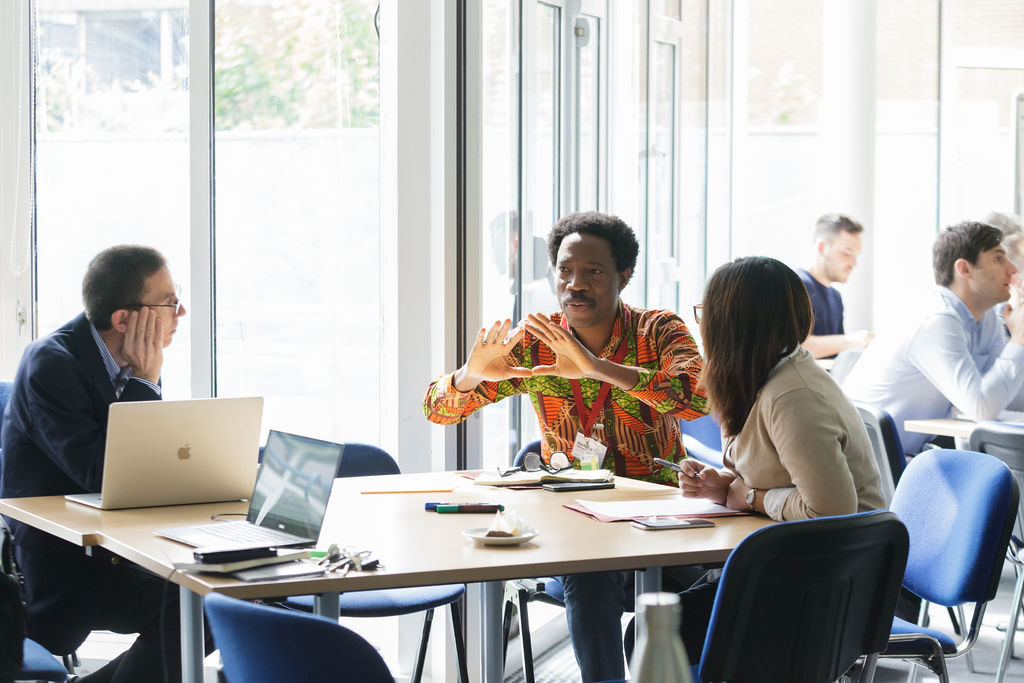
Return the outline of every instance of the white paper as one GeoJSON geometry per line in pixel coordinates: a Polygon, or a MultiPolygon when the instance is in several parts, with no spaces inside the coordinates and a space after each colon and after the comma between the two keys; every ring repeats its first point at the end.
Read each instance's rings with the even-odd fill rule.
{"type": "Polygon", "coordinates": [[[602,501],[576,499],[576,503],[597,514],[609,517],[626,517],[692,515],[719,514],[735,514],[736,511],[705,499],[678,496],[649,499],[602,501]]]}

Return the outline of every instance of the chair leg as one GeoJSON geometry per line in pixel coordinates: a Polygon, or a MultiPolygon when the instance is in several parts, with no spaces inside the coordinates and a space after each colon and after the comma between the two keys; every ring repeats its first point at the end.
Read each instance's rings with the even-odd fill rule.
{"type": "Polygon", "coordinates": [[[1024,594],[1024,571],[1018,574],[1014,592],[1011,613],[1001,652],[999,663],[996,676],[996,683],[1001,683],[1004,679],[1010,657],[1017,624],[1021,609],[1021,601],[1024,594]]]}
{"type": "Polygon", "coordinates": [[[432,609],[426,611],[423,626],[420,645],[415,665],[411,679],[412,683],[421,683],[421,681],[428,645],[434,610],[432,609]]]}
{"type": "Polygon", "coordinates": [[[528,610],[528,595],[526,589],[520,589],[518,599],[519,606],[520,634],[522,652],[524,679],[524,683],[535,683],[535,676],[528,610]]]}
{"type": "Polygon", "coordinates": [[[873,683],[876,668],[879,657],[879,653],[874,653],[867,656],[865,659],[859,680],[860,683],[873,683]]]}
{"type": "Polygon", "coordinates": [[[502,656],[503,666],[507,659],[507,651],[513,615],[518,612],[518,592],[512,582],[506,582],[504,593],[502,647],[502,656]]]}
{"type": "MultiPolygon", "coordinates": [[[[963,627],[957,630],[957,634],[962,638],[966,637],[967,625],[963,605],[957,605],[957,611],[959,618],[959,622],[963,627]]],[[[971,673],[976,673],[973,657],[973,650],[968,650],[965,655],[965,659],[968,669],[971,673]]]]}
{"type": "Polygon", "coordinates": [[[468,667],[461,614],[458,602],[453,602],[450,609],[451,613],[451,621],[454,633],[456,650],[457,663],[459,670],[460,683],[470,683],[468,672],[468,667]]]}

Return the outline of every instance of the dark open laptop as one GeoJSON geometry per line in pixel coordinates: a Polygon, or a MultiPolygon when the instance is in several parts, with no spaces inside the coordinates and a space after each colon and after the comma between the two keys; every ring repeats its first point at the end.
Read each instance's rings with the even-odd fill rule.
{"type": "Polygon", "coordinates": [[[333,483],[344,449],[344,445],[271,430],[267,442],[252,496],[246,520],[156,530],[156,534],[191,546],[248,547],[264,545],[268,547],[292,547],[316,544],[322,526],[333,483]]]}

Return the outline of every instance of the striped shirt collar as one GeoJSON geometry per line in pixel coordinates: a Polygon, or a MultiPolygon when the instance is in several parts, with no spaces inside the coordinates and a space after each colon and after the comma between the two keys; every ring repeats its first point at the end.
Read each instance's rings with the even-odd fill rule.
{"type": "MultiPolygon", "coordinates": [[[[122,368],[117,364],[110,351],[101,337],[94,325],[90,321],[89,326],[92,335],[99,349],[104,365],[112,384],[116,387],[117,383],[117,377],[121,372],[122,368]]],[[[131,376],[131,370],[129,367],[126,372],[131,376]]]]}

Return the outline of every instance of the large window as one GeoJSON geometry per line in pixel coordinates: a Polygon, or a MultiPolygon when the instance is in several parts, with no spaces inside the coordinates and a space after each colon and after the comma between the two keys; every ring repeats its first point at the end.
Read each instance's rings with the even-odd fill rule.
{"type": "Polygon", "coordinates": [[[379,92],[378,40],[375,27],[376,0],[264,1],[222,0],[216,4],[215,110],[216,358],[217,393],[221,395],[264,395],[264,425],[335,440],[377,442],[379,438],[380,287],[378,222],[379,218],[379,92]]]}
{"type": "MultiPolygon", "coordinates": [[[[37,77],[35,94],[37,334],[46,335],[81,311],[81,280],[90,258],[105,247],[120,243],[142,243],[159,249],[168,259],[173,277],[183,286],[185,304],[189,305],[189,169],[188,16],[185,0],[168,0],[159,10],[148,0],[115,0],[79,2],[36,0],[37,77]]],[[[165,351],[164,377],[165,396],[179,398],[191,396],[188,345],[190,317],[181,319],[175,343],[165,351]]]]}

